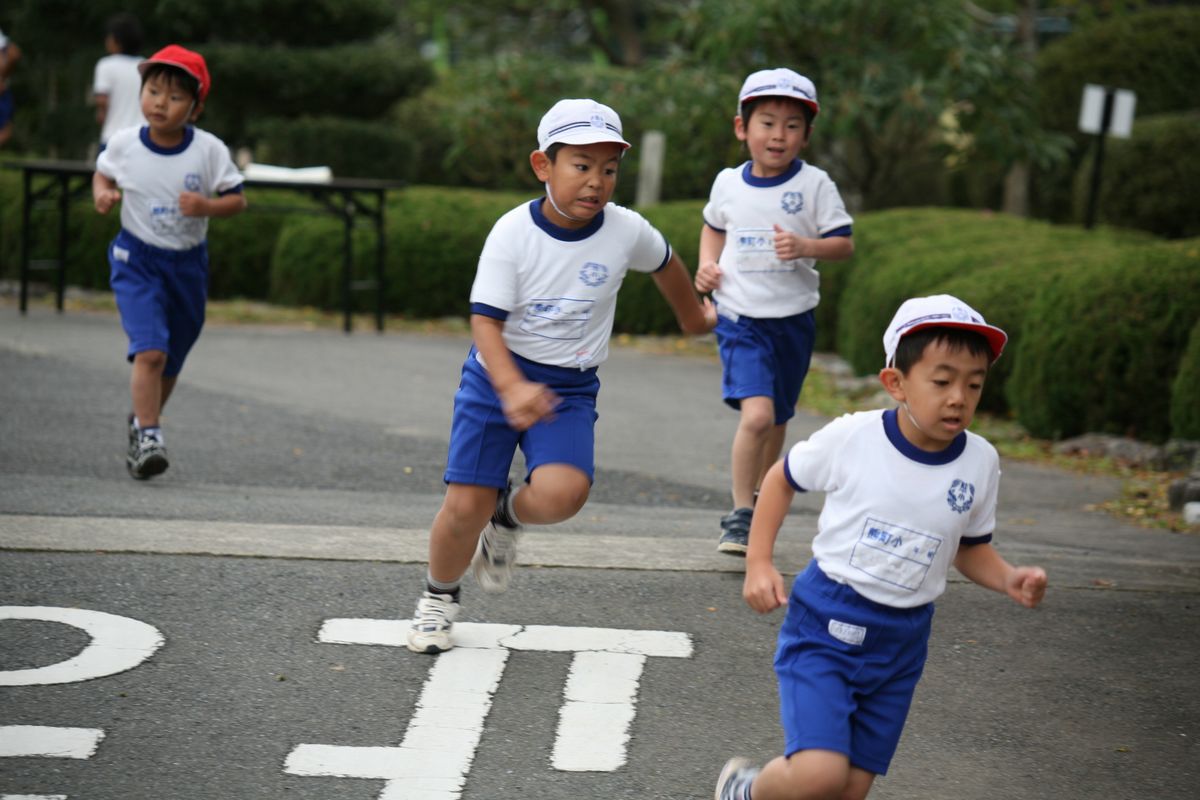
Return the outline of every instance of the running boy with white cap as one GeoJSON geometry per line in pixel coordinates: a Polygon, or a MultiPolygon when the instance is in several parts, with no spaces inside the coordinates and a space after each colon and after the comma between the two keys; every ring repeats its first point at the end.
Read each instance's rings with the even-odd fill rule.
{"type": "Polygon", "coordinates": [[[756,491],[767,468],[779,457],[810,361],[815,337],[814,309],[819,300],[818,260],[838,261],[853,255],[852,221],[832,180],[825,172],[798,157],[809,143],[819,106],[813,82],[787,68],[760,70],[747,77],[740,91],[734,125],[735,137],[745,143],[751,160],[718,173],[703,214],[696,288],[715,297],[719,315],[716,331],[723,368],[723,400],[741,414],[731,449],[732,511],[721,520],[720,552],[745,555],[756,491]]]}
{"type": "Polygon", "coordinates": [[[991,545],[1000,472],[997,452],[985,439],[968,432],[990,364],[999,357],[1008,337],[956,297],[939,295],[908,300],[900,306],[884,334],[885,364],[879,379],[900,408],[843,415],[795,447],[766,474],[752,527],[742,596],[760,614],[787,605],[774,659],[785,738],[785,752],[758,770],[741,758],[728,761],[717,782],[716,800],[862,799],[868,794],[876,775],[885,774],[897,746],[926,657],[934,600],[943,593],[951,564],[973,582],[1005,594],[1028,609],[1039,605],[1048,582],[1041,567],[1012,567],[991,545]],[[794,581],[789,598],[772,559],[774,543],[795,491],[826,492],[810,564],[794,581]]]}
{"type": "Polygon", "coordinates": [[[497,221],[484,244],[470,298],[472,344],[455,398],[446,472],[447,493],[431,529],[428,574],[407,639],[410,650],[432,654],[452,648],[451,627],[459,611],[460,582],[470,566],[481,588],[494,592],[508,588],[520,525],[551,524],[573,517],[586,502],[594,475],[594,427],[598,389],[597,366],[606,359],[614,317],[617,292],[628,269],[650,273],[685,333],[700,334],[716,324],[715,308],[695,295],[688,270],[661,234],[636,212],[610,203],[623,154],[628,147],[618,115],[607,106],[588,99],[561,99],[542,117],[530,163],[547,194],[506,213],[497,221]],[[517,446],[523,451],[528,473],[520,488],[511,488],[508,472],[517,446]]]}
{"type": "Polygon", "coordinates": [[[203,56],[177,45],[169,45],[137,65],[142,77],[140,105],[148,125],[125,128],[114,133],[98,158],[92,183],[95,209],[105,215],[120,201],[121,230],[109,247],[110,281],[129,345],[126,358],[132,362],[131,390],[132,410],[128,418],[127,469],[132,477],[143,480],[166,471],[168,463],[160,416],[190,350],[198,338],[204,322],[208,282],[207,230],[209,217],[228,217],[244,211],[243,180],[221,139],[194,126],[207,98],[212,82],[203,56]]]}

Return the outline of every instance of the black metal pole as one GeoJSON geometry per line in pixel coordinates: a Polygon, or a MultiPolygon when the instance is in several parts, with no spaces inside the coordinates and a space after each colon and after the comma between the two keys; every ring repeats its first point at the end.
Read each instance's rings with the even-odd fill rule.
{"type": "Polygon", "coordinates": [[[27,169],[23,169],[23,196],[22,219],[21,248],[19,307],[21,314],[27,314],[29,273],[30,263],[29,259],[31,210],[32,200],[32,173],[27,169]]]}
{"type": "Polygon", "coordinates": [[[349,334],[352,330],[352,270],[353,264],[352,241],[353,211],[352,201],[348,193],[344,192],[342,196],[343,203],[344,237],[343,245],[344,251],[343,274],[344,332],[349,334]]]}
{"type": "Polygon", "coordinates": [[[57,312],[62,313],[64,305],[64,299],[67,265],[67,249],[70,175],[64,172],[59,175],[59,233],[56,294],[56,306],[57,312]]]}
{"type": "Polygon", "coordinates": [[[1097,146],[1091,178],[1085,220],[1085,229],[1090,230],[1094,227],[1105,147],[1105,142],[1111,122],[1115,94],[1115,90],[1106,88],[1100,129],[1097,135],[1097,146]]]}
{"type": "Polygon", "coordinates": [[[377,332],[383,333],[385,325],[384,319],[385,313],[385,212],[386,190],[380,189],[377,194],[377,203],[376,226],[377,230],[376,267],[376,291],[377,295],[376,316],[376,324],[377,332]]]}

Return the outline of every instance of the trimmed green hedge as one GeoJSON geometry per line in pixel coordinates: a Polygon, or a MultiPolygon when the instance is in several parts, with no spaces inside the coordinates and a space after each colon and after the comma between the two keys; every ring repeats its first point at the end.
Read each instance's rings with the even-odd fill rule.
{"type": "Polygon", "coordinates": [[[1196,248],[1157,243],[1144,246],[1119,248],[1108,258],[1083,260],[1034,293],[1015,353],[1016,363],[1007,389],[1021,424],[1036,437],[1057,439],[1089,432],[1109,432],[1158,442],[1170,437],[1170,408],[1173,382],[1193,328],[1200,319],[1200,253],[1196,248]]]}
{"type": "Polygon", "coordinates": [[[248,135],[255,142],[254,157],[257,162],[292,167],[329,166],[336,177],[355,177],[387,178],[408,181],[414,179],[418,171],[417,156],[420,146],[414,135],[389,123],[333,117],[303,117],[296,119],[272,117],[252,120],[249,124],[248,135]]]}
{"type": "Polygon", "coordinates": [[[1055,226],[1001,214],[947,209],[903,209],[865,214],[855,224],[856,251],[838,301],[837,349],[861,375],[877,371],[883,366],[882,334],[897,307],[907,298],[946,292],[961,298],[1010,335],[1007,352],[995,365],[985,385],[982,408],[1001,412],[1008,406],[1004,387],[1016,361],[1012,351],[1023,335],[1028,301],[1040,287],[1055,281],[1060,273],[1092,261],[1108,259],[1123,243],[1151,243],[1150,235],[1101,228],[1090,233],[1077,228],[1055,226]]]}
{"type": "Polygon", "coordinates": [[[1179,363],[1179,369],[1172,386],[1170,416],[1172,436],[1178,438],[1200,440],[1200,321],[1191,331],[1186,349],[1179,363]]]}

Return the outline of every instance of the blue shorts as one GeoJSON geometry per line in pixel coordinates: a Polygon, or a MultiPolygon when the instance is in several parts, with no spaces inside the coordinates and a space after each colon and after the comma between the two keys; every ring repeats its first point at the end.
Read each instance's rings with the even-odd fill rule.
{"type": "Polygon", "coordinates": [[[168,354],[164,375],[170,378],[179,374],[188,353],[198,338],[204,322],[208,280],[208,257],[205,243],[184,251],[166,250],[149,245],[122,229],[109,247],[110,283],[129,343],[127,357],[131,362],[137,353],[158,349],[168,354]]]}
{"type": "Polygon", "coordinates": [[[735,322],[722,315],[718,317],[716,332],[723,369],[723,400],[730,406],[739,409],[743,398],[762,396],[773,398],[776,425],[784,424],[794,416],[797,401],[810,364],[815,338],[815,314],[811,310],[801,314],[778,319],[742,317],[735,322]]]}
{"type": "Polygon", "coordinates": [[[806,749],[830,750],[847,755],[852,765],[879,775],[886,773],[899,741],[916,686],[924,668],[933,612],[933,603],[911,609],[895,608],[870,601],[848,587],[826,577],[814,559],[794,582],[785,619],[781,629],[775,659],[787,756],[806,749]]]}
{"type": "Polygon", "coordinates": [[[0,93],[0,130],[8,125],[14,117],[15,105],[11,90],[6,90],[0,93]]]}
{"type": "Polygon", "coordinates": [[[537,423],[525,431],[517,431],[508,424],[486,370],[476,359],[476,351],[473,346],[463,366],[460,385],[455,396],[447,466],[443,481],[500,488],[507,484],[511,463],[518,445],[524,454],[527,469],[526,482],[534,469],[547,464],[567,464],[578,468],[594,481],[594,425],[597,418],[596,401],[600,383],[595,369],[581,370],[540,364],[513,354],[515,360],[528,380],[548,385],[560,399],[554,419],[537,423]]]}

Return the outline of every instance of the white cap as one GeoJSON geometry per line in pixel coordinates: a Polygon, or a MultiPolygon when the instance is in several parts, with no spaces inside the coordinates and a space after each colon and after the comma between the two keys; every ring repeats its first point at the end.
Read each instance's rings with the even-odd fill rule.
{"type": "Polygon", "coordinates": [[[739,94],[738,109],[739,116],[743,104],[752,99],[771,96],[789,98],[796,100],[806,105],[812,110],[814,115],[819,112],[819,105],[815,86],[811,80],[790,69],[784,68],[778,68],[758,71],[747,77],[743,84],[739,94]]]}
{"type": "Polygon", "coordinates": [[[994,362],[1000,355],[1007,341],[1007,335],[1002,329],[988,324],[980,314],[962,301],[950,295],[943,294],[933,296],[908,299],[900,306],[888,326],[883,337],[883,343],[886,357],[885,366],[892,366],[899,342],[906,335],[927,327],[950,327],[977,331],[986,337],[992,354],[990,361],[994,362]]]}
{"type": "Polygon", "coordinates": [[[551,144],[558,143],[572,145],[582,145],[603,142],[616,142],[627,148],[631,145],[622,138],[622,126],[620,118],[614,110],[607,106],[590,99],[564,99],[557,102],[542,118],[537,131],[539,150],[545,151],[551,144]]]}

